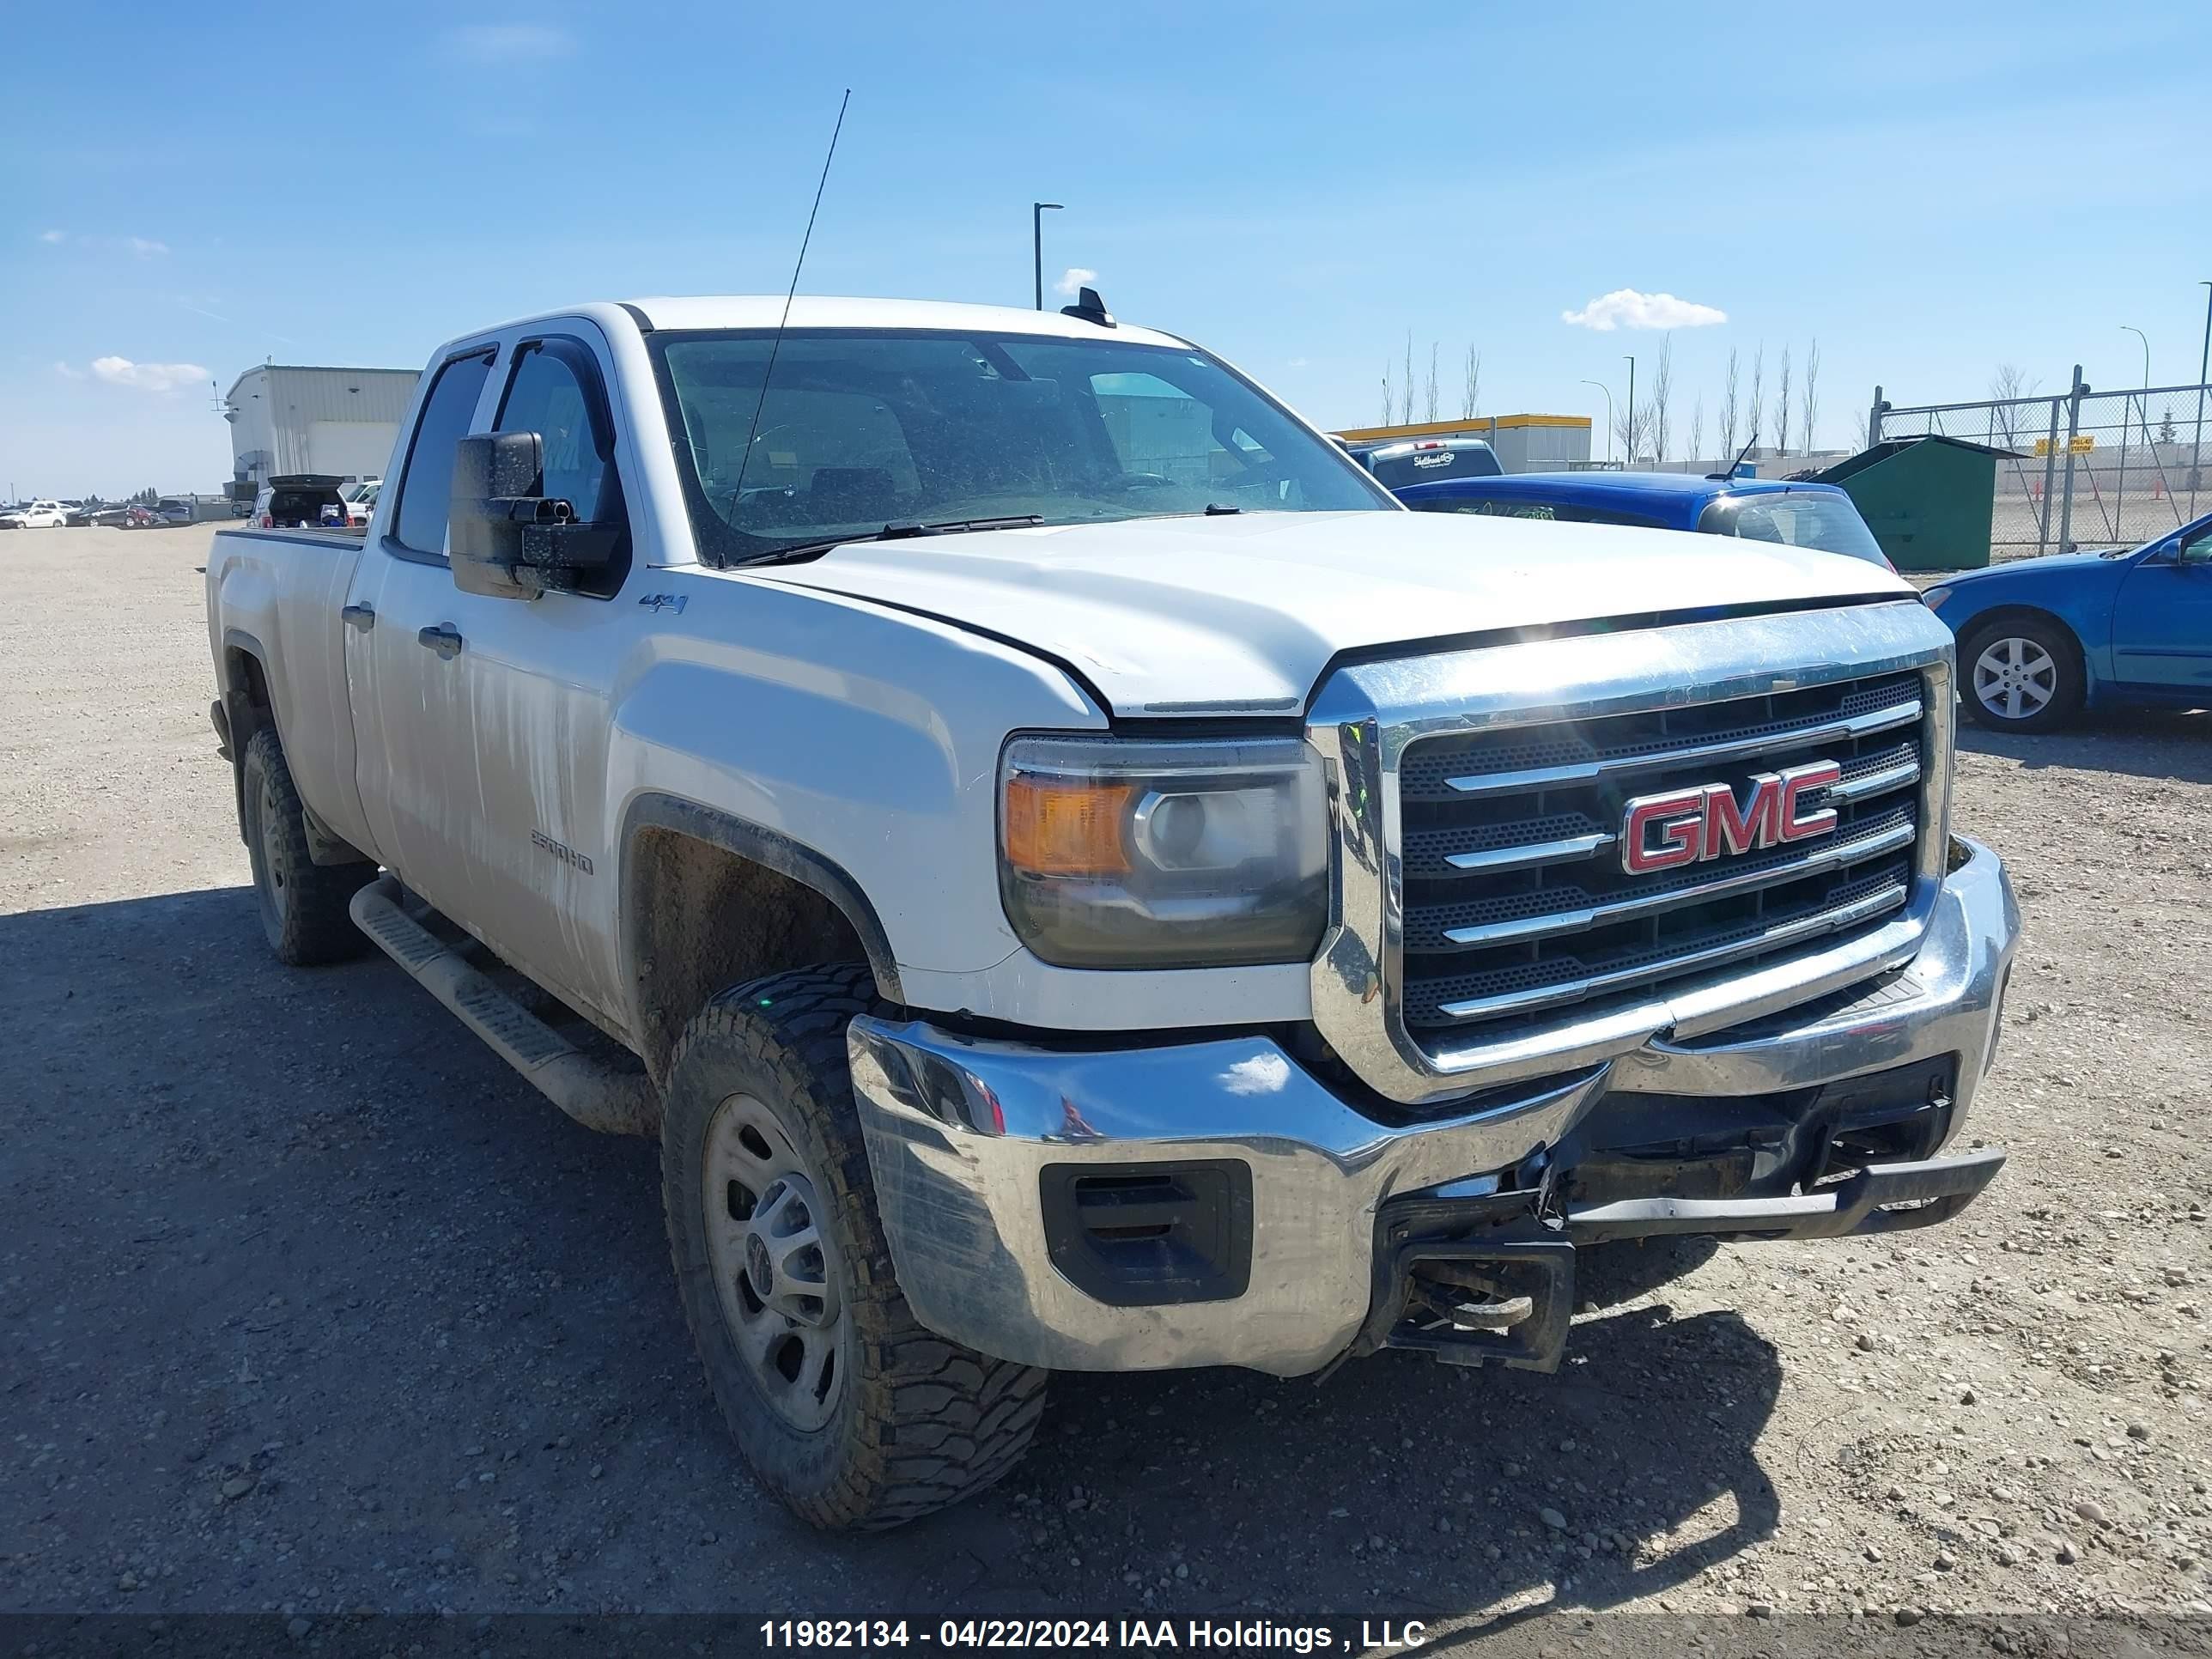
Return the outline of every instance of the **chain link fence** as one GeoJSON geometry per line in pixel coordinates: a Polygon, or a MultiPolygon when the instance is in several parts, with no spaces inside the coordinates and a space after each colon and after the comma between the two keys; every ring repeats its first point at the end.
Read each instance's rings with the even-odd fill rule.
{"type": "Polygon", "coordinates": [[[1870,442],[1937,434],[2000,450],[1991,526],[1993,561],[2063,550],[2139,545],[2212,510],[2212,386],[2191,385],[2095,393],[2082,382],[2077,368],[2071,389],[2052,395],[1911,407],[1891,407],[1877,391],[1869,424],[1870,442]]]}

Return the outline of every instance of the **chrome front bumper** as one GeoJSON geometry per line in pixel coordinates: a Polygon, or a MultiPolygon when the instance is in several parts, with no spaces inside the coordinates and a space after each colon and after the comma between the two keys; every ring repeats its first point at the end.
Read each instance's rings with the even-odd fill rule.
{"type": "MultiPolygon", "coordinates": [[[[1960,841],[1917,954],[1904,970],[1856,997],[1692,1037],[1664,1036],[1467,1114],[1396,1127],[1363,1115],[1261,1036],[1145,1048],[1075,1051],[963,1037],[926,1024],[861,1018],[850,1029],[853,1076],[880,1212],[902,1289],[923,1325],[986,1353],[1054,1369],[1121,1370],[1228,1364],[1294,1376],[1321,1369],[1351,1346],[1376,1300],[1376,1213],[1383,1202],[1508,1170],[1564,1139],[1601,1097],[1627,1094],[1756,1096],[1796,1090],[1948,1055],[1957,1060],[1950,1133],[1955,1137],[1990,1060],[2020,918],[2002,866],[1984,847],[1960,841]],[[1040,1192],[1051,1168],[1234,1159],[1250,1171],[1250,1259],[1240,1294],[1156,1305],[1114,1305],[1082,1290],[1054,1262],[1040,1192]]],[[[1583,1231],[1591,1237],[1686,1231],[1826,1236],[1883,1224],[1881,1209],[1839,1228],[1832,1208],[1816,1216],[1771,1199],[1765,1206],[1608,1207],[1583,1231]]],[[[1896,1188],[1902,1197],[1970,1199],[1990,1172],[1942,1185],[1949,1160],[1930,1158],[1896,1188]]]]}

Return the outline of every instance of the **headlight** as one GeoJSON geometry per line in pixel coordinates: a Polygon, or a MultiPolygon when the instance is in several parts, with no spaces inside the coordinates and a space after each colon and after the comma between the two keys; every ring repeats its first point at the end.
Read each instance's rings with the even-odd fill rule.
{"type": "Polygon", "coordinates": [[[1954,590],[1942,587],[1936,587],[1924,592],[1922,596],[1923,603],[1930,611],[1940,611],[1942,605],[1952,596],[1954,590]]]}
{"type": "Polygon", "coordinates": [[[1318,763],[1299,739],[1166,741],[1034,737],[1009,743],[1001,768],[1000,887],[1006,915],[1033,954],[1053,964],[1087,968],[1169,968],[1300,961],[1313,955],[1326,921],[1326,828],[1318,763]]]}

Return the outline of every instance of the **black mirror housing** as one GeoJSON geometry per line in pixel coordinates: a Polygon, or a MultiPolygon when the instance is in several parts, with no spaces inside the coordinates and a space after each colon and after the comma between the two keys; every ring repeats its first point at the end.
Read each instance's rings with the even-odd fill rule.
{"type": "Polygon", "coordinates": [[[603,568],[614,560],[621,539],[617,527],[576,522],[569,502],[543,495],[543,440],[536,431],[471,434],[458,441],[449,508],[448,545],[456,586],[465,592],[529,599],[544,592],[572,587],[574,577],[603,568]]]}

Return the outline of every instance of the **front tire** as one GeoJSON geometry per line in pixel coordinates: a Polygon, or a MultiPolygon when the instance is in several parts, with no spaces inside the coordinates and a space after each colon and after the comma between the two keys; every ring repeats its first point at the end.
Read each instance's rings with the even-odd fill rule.
{"type": "Polygon", "coordinates": [[[2051,731],[2069,721],[2082,704],[2086,684],[2078,643],[2063,625],[2038,617],[2002,619],[1972,632],[1959,651],[1961,700],[1967,716],[1985,729],[2027,733],[2051,731]]]}
{"type": "Polygon", "coordinates": [[[358,956],[367,942],[349,915],[349,900],[375,873],[375,866],[365,863],[319,866],[312,859],[307,837],[303,808],[274,726],[264,726],[249,739],[242,762],[241,828],[249,852],[259,920],[271,951],[288,966],[318,965],[358,956]]]}
{"type": "Polygon", "coordinates": [[[800,1517],[823,1528],[876,1529],[899,1525],[972,1495],[999,1480],[1023,1455],[1042,1413],[1045,1371],[979,1354],[921,1327],[899,1289],[878,1218],[848,1070],[846,1030],[852,1018],[877,1006],[866,967],[853,963],[781,974],[721,992],[684,1029],[672,1060],[661,1130],[664,1203],[679,1295],[714,1398],[757,1478],[800,1517]]]}

